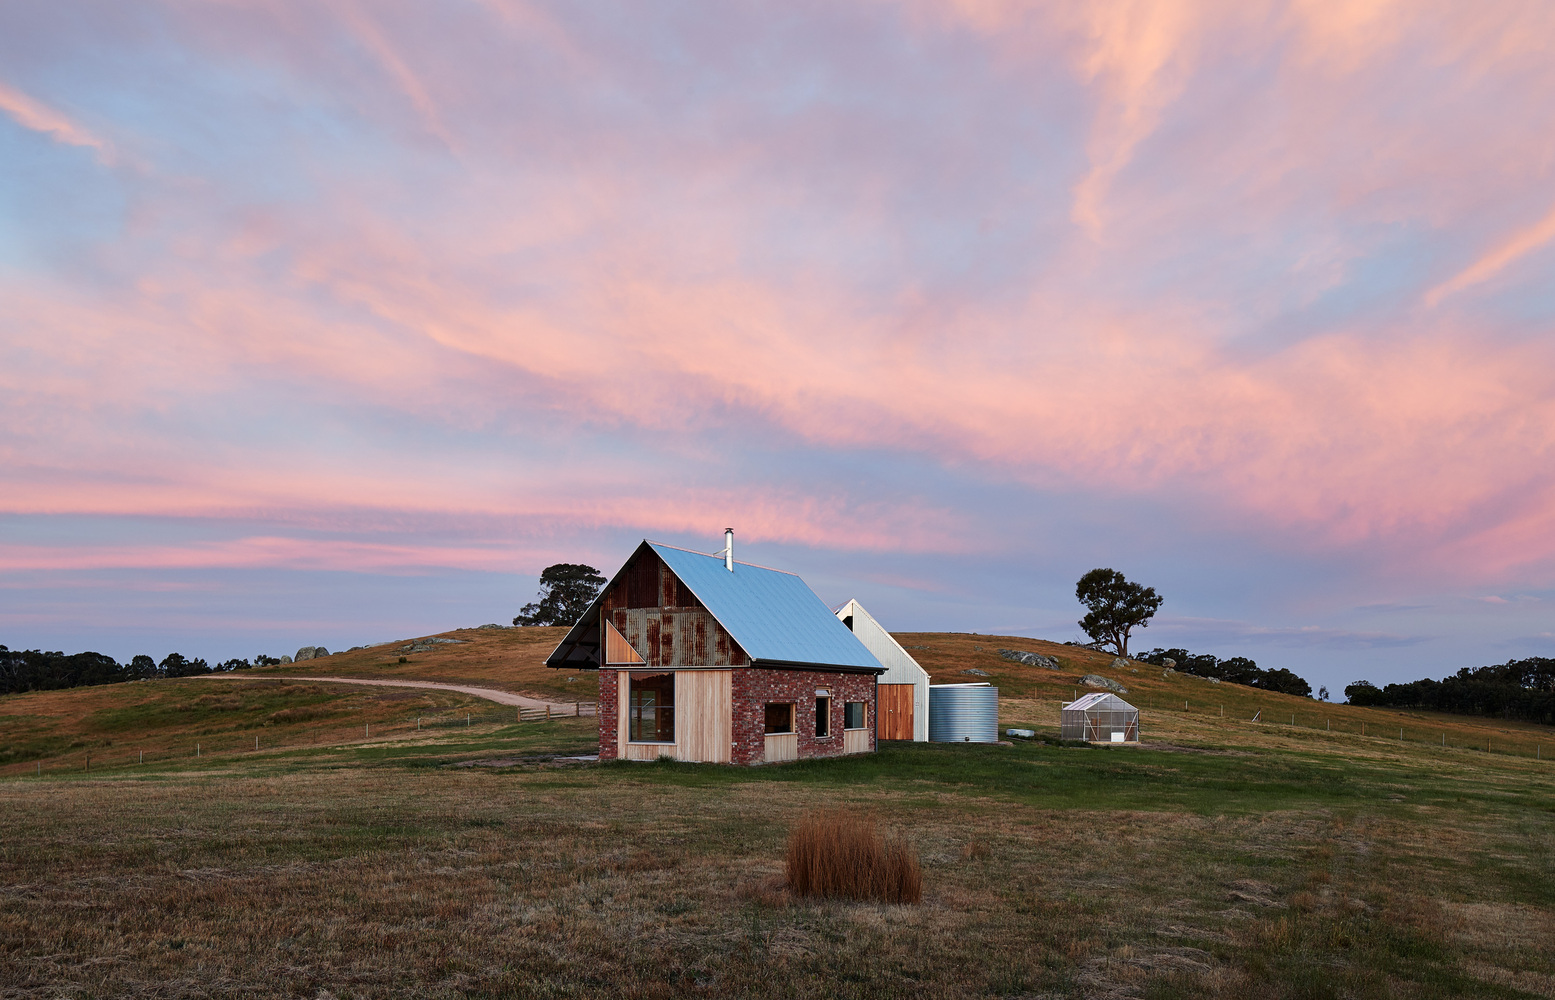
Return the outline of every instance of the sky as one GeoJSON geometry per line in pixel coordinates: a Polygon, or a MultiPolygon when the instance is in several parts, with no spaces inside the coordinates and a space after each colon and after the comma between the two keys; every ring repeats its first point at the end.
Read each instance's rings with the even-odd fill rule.
{"type": "Polygon", "coordinates": [[[1074,582],[1091,567],[1113,567],[1164,595],[1161,612],[1133,643],[1249,657],[1327,686],[1411,679],[1555,650],[1555,15],[1547,0],[1233,0],[550,3],[512,0],[13,0],[0,7],[0,642],[16,647],[229,658],[347,646],[512,619],[551,562],[586,562],[612,573],[643,537],[713,552],[733,525],[738,557],[798,572],[830,604],[857,597],[888,627],[1081,639],[1074,582]]]}

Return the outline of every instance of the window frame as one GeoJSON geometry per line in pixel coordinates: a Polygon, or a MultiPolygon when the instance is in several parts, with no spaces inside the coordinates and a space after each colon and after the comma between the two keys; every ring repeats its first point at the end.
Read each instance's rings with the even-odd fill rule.
{"type": "Polygon", "coordinates": [[[867,730],[869,726],[868,702],[864,701],[850,701],[844,703],[844,731],[852,731],[867,730]],[[857,706],[861,724],[856,726],[849,725],[848,712],[853,706],[857,706]]]}
{"type": "Polygon", "coordinates": [[[830,708],[832,699],[830,695],[816,695],[816,728],[815,739],[820,740],[832,739],[830,720],[830,708]]]}
{"type": "MultiPolygon", "coordinates": [[[[628,742],[634,744],[665,745],[676,745],[675,693],[676,685],[674,671],[628,672],[628,742]],[[657,704],[653,705],[653,736],[663,736],[664,723],[667,717],[668,739],[652,738],[640,738],[643,734],[643,705],[637,696],[639,692],[637,681],[661,677],[668,677],[668,704],[657,704]]],[[[644,688],[644,693],[663,691],[662,687],[644,688]]]]}
{"type": "Polygon", "coordinates": [[[797,704],[792,702],[773,702],[764,704],[764,736],[797,734],[797,704]],[[788,713],[787,728],[780,730],[772,730],[772,710],[778,708],[786,708],[788,713]]]}

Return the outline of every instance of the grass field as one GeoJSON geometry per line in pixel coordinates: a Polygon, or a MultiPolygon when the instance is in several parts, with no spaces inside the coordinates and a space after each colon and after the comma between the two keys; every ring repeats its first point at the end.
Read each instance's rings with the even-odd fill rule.
{"type": "MultiPolygon", "coordinates": [[[[7,742],[43,756],[8,764],[0,788],[0,996],[977,997],[1555,997],[1555,765],[1536,756],[1548,729],[1329,706],[1132,667],[1109,674],[1110,657],[1024,640],[926,634],[901,637],[942,682],[979,668],[1001,687],[1003,720],[1056,735],[1057,704],[1086,670],[1116,676],[1144,708],[1144,747],[890,745],[877,755],[752,769],[676,764],[580,764],[559,759],[594,749],[593,719],[407,728],[409,705],[294,678],[164,682],[0,698],[7,742]],[[831,807],[867,812],[920,854],[925,900],[917,906],[794,901],[781,884],[785,835],[802,815],[831,807]],[[73,698],[98,732],[127,720],[139,739],[230,739],[218,752],[79,767],[63,720],[73,698]],[[1062,674],[1011,665],[989,651],[1005,645],[1063,655],[1062,674]],[[339,737],[305,742],[308,720],[264,721],[291,710],[328,712],[339,737]],[[251,729],[281,735],[289,725],[299,740],[252,748],[251,729]],[[240,707],[179,707],[212,696],[240,698],[240,707]],[[397,728],[368,740],[351,732],[357,722],[397,728]]],[[[436,706],[456,722],[459,703],[436,706]]]]}

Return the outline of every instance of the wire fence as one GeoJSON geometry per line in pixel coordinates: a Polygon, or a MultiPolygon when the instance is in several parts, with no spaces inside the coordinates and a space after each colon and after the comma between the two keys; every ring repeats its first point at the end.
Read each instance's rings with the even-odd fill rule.
{"type": "Polygon", "coordinates": [[[1433,746],[1443,750],[1473,751],[1538,760],[1550,760],[1543,751],[1547,742],[1555,753],[1555,733],[1550,739],[1540,740],[1537,734],[1505,730],[1494,733],[1467,733],[1462,730],[1431,725],[1426,719],[1403,725],[1353,719],[1331,712],[1294,712],[1230,706],[1214,698],[1174,700],[1170,702],[1135,696],[1132,701],[1142,710],[1170,712],[1224,719],[1228,722],[1359,738],[1380,743],[1433,746]]]}
{"type": "Polygon", "coordinates": [[[391,741],[413,740],[419,734],[434,735],[457,731],[489,730],[516,724],[553,722],[597,716],[598,703],[579,703],[559,708],[506,708],[495,711],[451,713],[410,717],[390,721],[347,723],[342,720],[326,720],[315,726],[289,728],[283,731],[266,728],[200,734],[152,747],[139,747],[130,742],[72,749],[62,754],[4,765],[0,772],[14,777],[80,774],[181,761],[193,762],[211,759],[231,759],[258,753],[366,745],[391,741]]]}

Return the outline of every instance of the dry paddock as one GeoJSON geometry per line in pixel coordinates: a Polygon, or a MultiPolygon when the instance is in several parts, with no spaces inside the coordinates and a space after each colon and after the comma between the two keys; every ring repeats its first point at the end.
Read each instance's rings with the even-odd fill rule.
{"type": "Polygon", "coordinates": [[[1555,995],[1546,945],[1555,935],[1548,907],[1516,902],[1502,877],[1475,882],[1483,866],[1519,869],[1548,880],[1548,826],[1496,832],[1467,814],[1442,815],[1428,825],[1393,816],[1296,809],[1233,817],[1158,811],[1046,809],[917,782],[904,789],[861,783],[658,780],[668,765],[503,767],[339,767],[256,775],[233,771],[0,784],[0,996],[17,997],[781,996],[1242,997],[1555,995]],[[795,902],[781,885],[784,838],[791,822],[817,806],[865,810],[916,848],[924,866],[922,906],[795,902]]]}

